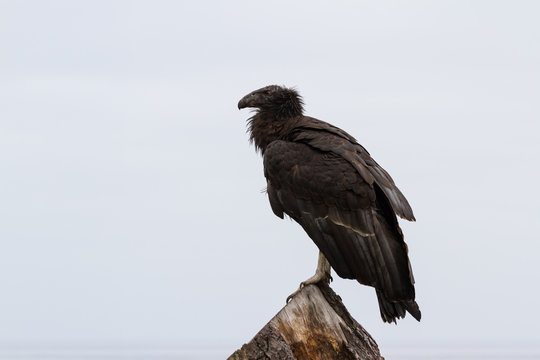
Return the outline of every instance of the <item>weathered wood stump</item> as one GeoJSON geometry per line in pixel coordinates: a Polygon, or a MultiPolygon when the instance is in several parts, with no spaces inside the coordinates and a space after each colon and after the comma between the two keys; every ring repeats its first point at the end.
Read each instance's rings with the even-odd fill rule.
{"type": "Polygon", "coordinates": [[[380,354],[377,344],[369,334],[357,321],[352,318],[339,297],[327,284],[306,286],[259,331],[252,340],[233,353],[227,360],[260,360],[264,359],[281,360],[320,360],[341,359],[345,360],[354,359],[384,359],[380,354]]]}

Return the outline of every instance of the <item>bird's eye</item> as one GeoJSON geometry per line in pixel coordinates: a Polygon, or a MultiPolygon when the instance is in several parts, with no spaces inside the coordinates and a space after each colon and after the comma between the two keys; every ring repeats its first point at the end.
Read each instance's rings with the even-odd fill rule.
{"type": "Polygon", "coordinates": [[[270,95],[271,93],[270,89],[269,91],[268,89],[266,92],[267,95],[270,95]]]}

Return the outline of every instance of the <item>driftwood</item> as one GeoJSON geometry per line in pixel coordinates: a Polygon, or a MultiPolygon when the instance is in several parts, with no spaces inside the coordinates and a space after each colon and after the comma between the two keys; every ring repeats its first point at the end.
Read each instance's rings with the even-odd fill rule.
{"type": "Polygon", "coordinates": [[[339,297],[327,284],[307,285],[259,331],[252,340],[233,353],[227,360],[259,360],[266,359],[279,360],[368,359],[384,359],[380,354],[377,344],[369,334],[357,321],[352,318],[339,297]]]}

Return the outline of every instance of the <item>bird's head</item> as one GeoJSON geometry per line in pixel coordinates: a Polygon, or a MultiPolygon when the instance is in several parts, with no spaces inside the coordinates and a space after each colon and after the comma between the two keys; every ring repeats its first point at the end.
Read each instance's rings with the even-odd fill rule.
{"type": "Polygon", "coordinates": [[[303,110],[303,102],[301,97],[296,90],[276,85],[270,85],[254,91],[245,96],[239,101],[238,106],[239,109],[248,108],[255,108],[262,112],[274,113],[280,116],[297,116],[302,114],[303,110]]]}

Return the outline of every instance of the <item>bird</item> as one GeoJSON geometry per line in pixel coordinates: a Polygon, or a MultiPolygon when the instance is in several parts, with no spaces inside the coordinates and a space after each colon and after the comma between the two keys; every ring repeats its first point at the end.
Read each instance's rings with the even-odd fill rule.
{"type": "Polygon", "coordinates": [[[340,278],[357,280],[361,284],[375,288],[382,320],[387,323],[392,323],[409,313],[419,322],[421,318],[421,312],[415,300],[414,278],[403,233],[398,223],[397,216],[410,221],[415,221],[412,208],[391,177],[371,156],[369,152],[352,136],[345,131],[324,121],[304,115],[304,101],[296,89],[277,85],[269,85],[249,93],[238,102],[238,109],[252,108],[255,114],[247,120],[249,139],[263,158],[266,191],[273,213],[283,219],[285,214],[299,224],[318,247],[319,253],[316,272],[313,276],[301,283],[299,289],[289,296],[287,302],[305,286],[322,282],[330,283],[332,268],[340,278]]]}

